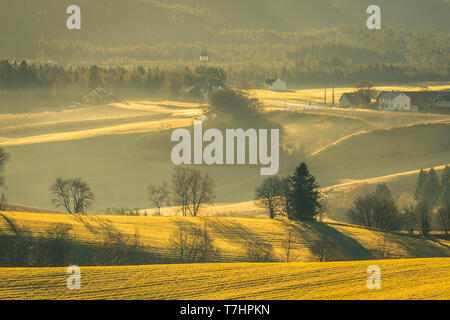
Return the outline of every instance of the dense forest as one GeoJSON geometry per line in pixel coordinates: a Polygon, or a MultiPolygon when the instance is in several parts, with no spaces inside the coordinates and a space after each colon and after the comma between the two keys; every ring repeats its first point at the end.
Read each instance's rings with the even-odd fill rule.
{"type": "Polygon", "coordinates": [[[428,31],[435,30],[446,32],[450,31],[450,5],[448,1],[440,0],[269,0],[98,0],[79,0],[75,2],[71,0],[7,0],[2,2],[0,13],[0,38],[2,42],[0,49],[0,56],[24,58],[32,58],[39,50],[35,43],[43,36],[49,39],[66,39],[115,48],[121,45],[137,45],[141,43],[148,45],[183,42],[188,43],[198,42],[210,43],[222,30],[270,30],[292,32],[330,28],[345,24],[349,24],[364,27],[367,19],[366,8],[370,5],[380,5],[382,14],[382,27],[401,29],[428,31]],[[66,7],[75,3],[81,7],[82,29],[77,31],[70,31],[65,27],[66,7]]]}
{"type": "MultiPolygon", "coordinates": [[[[208,46],[209,66],[219,67],[226,71],[230,80],[242,83],[262,83],[266,77],[280,77],[287,80],[291,86],[300,85],[347,84],[364,79],[386,83],[391,82],[449,80],[450,54],[449,50],[450,38],[449,33],[396,30],[387,28],[374,32],[362,27],[343,25],[331,29],[297,32],[287,32],[263,30],[225,30],[216,34],[213,42],[208,46]]],[[[158,73],[149,77],[159,79],[161,73],[181,72],[167,69],[183,69],[187,67],[195,68],[199,66],[198,56],[204,46],[204,43],[165,43],[154,45],[141,44],[112,47],[92,44],[78,41],[41,38],[37,43],[39,50],[35,66],[21,66],[18,60],[12,68],[20,74],[25,74],[24,68],[30,68],[27,72],[36,74],[20,84],[27,86],[34,81],[33,77],[44,79],[44,85],[53,85],[55,81],[60,85],[81,83],[87,83],[87,79],[97,76],[85,73],[98,72],[103,84],[116,85],[136,84],[136,78],[142,77],[149,78],[148,73],[158,73]],[[98,69],[90,67],[96,63],[106,67],[98,69]],[[74,66],[63,68],[58,65],[74,66]]],[[[3,71],[3,80],[0,78],[0,88],[15,85],[8,72],[3,71]]],[[[9,70],[8,65],[4,61],[2,65],[3,70],[9,70]]]]}

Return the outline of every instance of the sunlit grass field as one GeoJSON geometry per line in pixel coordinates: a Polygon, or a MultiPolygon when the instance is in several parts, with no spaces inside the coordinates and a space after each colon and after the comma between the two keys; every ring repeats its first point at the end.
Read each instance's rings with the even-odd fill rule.
{"type": "Polygon", "coordinates": [[[432,258],[428,259],[415,259],[310,263],[236,263],[165,265],[110,267],[81,267],[81,290],[69,290],[66,285],[68,277],[65,268],[0,268],[0,299],[193,299],[197,300],[218,299],[367,299],[450,299],[450,258],[432,258]],[[367,267],[375,264],[381,268],[381,288],[369,290],[367,286],[367,267]]]}
{"type": "MultiPolygon", "coordinates": [[[[324,102],[325,88],[318,88],[316,89],[310,89],[294,90],[287,92],[275,92],[273,91],[256,89],[248,91],[251,96],[261,99],[272,99],[305,100],[315,102],[324,102]]],[[[386,86],[378,86],[373,89],[380,91],[423,91],[426,84],[422,86],[416,84],[412,85],[386,86]]],[[[356,88],[352,87],[343,87],[339,88],[334,88],[335,100],[335,104],[339,104],[338,100],[343,93],[354,92],[356,88]]],[[[449,90],[450,84],[448,83],[443,83],[441,84],[430,84],[427,86],[429,91],[449,90]]],[[[330,104],[332,100],[332,88],[327,88],[327,100],[330,104]]]]}
{"type": "MultiPolygon", "coordinates": [[[[25,235],[35,237],[44,236],[47,229],[58,223],[70,224],[73,228],[70,235],[74,242],[89,244],[97,244],[105,241],[106,232],[118,232],[132,237],[136,231],[139,232],[141,245],[163,258],[177,259],[177,253],[171,245],[171,239],[179,227],[194,225],[203,227],[205,223],[214,239],[214,245],[219,251],[219,255],[211,258],[211,262],[233,262],[248,261],[245,252],[245,246],[248,241],[258,239],[273,244],[276,261],[282,262],[286,260],[283,247],[290,230],[296,237],[291,256],[291,261],[302,262],[316,261],[310,250],[313,241],[320,239],[330,239],[341,245],[343,260],[352,260],[375,259],[380,257],[380,239],[387,240],[384,257],[389,258],[405,258],[450,257],[450,242],[445,240],[433,240],[407,236],[401,233],[385,232],[342,223],[294,222],[282,219],[226,217],[134,216],[53,214],[41,213],[2,212],[0,218],[0,233],[11,235],[25,235]]],[[[250,205],[243,202],[244,207],[250,205]]],[[[237,204],[234,210],[239,210],[237,204]]]]}

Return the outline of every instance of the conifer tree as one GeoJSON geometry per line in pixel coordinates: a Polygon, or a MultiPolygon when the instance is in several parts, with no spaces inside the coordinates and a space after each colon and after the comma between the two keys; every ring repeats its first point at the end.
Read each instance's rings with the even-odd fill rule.
{"type": "Polygon", "coordinates": [[[414,199],[418,201],[420,198],[424,184],[428,176],[427,172],[422,169],[421,169],[418,176],[415,190],[414,199]]]}
{"type": "Polygon", "coordinates": [[[375,192],[377,195],[384,196],[388,198],[392,198],[392,195],[390,190],[385,183],[379,183],[381,184],[377,184],[375,192]]]}
{"type": "Polygon", "coordinates": [[[422,192],[421,192],[420,196],[420,200],[427,202],[432,208],[436,205],[439,198],[441,194],[441,187],[436,171],[432,168],[428,171],[428,175],[423,186],[422,192]]]}
{"type": "Polygon", "coordinates": [[[306,164],[303,161],[295,170],[293,174],[288,178],[289,184],[289,189],[287,198],[288,212],[289,218],[293,220],[312,220],[319,212],[321,206],[319,201],[320,199],[320,192],[318,191],[319,185],[314,176],[309,171],[306,164]]]}

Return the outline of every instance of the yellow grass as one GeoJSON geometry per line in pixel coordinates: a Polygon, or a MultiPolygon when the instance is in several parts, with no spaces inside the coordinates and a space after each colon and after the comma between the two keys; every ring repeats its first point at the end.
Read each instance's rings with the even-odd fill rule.
{"type": "MultiPolygon", "coordinates": [[[[294,90],[287,92],[275,92],[267,90],[254,89],[247,92],[252,96],[264,100],[268,99],[295,100],[309,100],[319,102],[323,102],[325,88],[319,88],[317,89],[294,90]]],[[[423,86],[406,86],[384,86],[376,87],[376,90],[383,91],[420,91],[425,90],[423,86]]],[[[344,88],[334,88],[335,102],[337,105],[339,97],[344,93],[356,91],[354,87],[348,87],[344,88]]],[[[450,85],[432,85],[428,86],[428,91],[436,91],[449,89],[450,85]]],[[[327,88],[327,100],[330,104],[332,92],[331,88],[327,88]]]]}
{"type": "Polygon", "coordinates": [[[200,300],[215,299],[382,299],[450,299],[450,258],[436,258],[432,259],[412,259],[316,263],[250,263],[163,265],[112,267],[81,267],[81,290],[68,290],[66,284],[68,276],[65,268],[0,268],[0,299],[196,299],[200,300]],[[381,268],[381,290],[368,290],[367,285],[367,267],[375,264],[381,268]]]}
{"type": "Polygon", "coordinates": [[[120,125],[110,126],[99,128],[64,132],[60,132],[40,135],[15,138],[4,138],[0,137],[0,146],[10,146],[32,144],[49,142],[62,141],[76,140],[106,135],[119,134],[139,133],[157,131],[161,130],[162,128],[167,129],[182,127],[190,125],[193,120],[188,118],[184,119],[174,119],[168,119],[162,120],[131,123],[120,125]]]}
{"type": "Polygon", "coordinates": [[[260,239],[270,243],[274,246],[276,261],[285,261],[285,252],[282,246],[290,229],[297,236],[297,244],[292,253],[293,260],[300,262],[316,260],[309,249],[313,240],[325,238],[333,240],[341,245],[344,258],[350,260],[372,259],[379,257],[379,237],[385,234],[388,242],[387,249],[387,257],[404,258],[429,257],[450,257],[450,242],[443,240],[428,240],[417,238],[412,238],[402,234],[381,232],[352,225],[338,223],[322,224],[314,222],[296,223],[290,221],[259,218],[216,217],[164,217],[96,215],[87,216],[63,214],[7,212],[2,212],[0,216],[0,233],[9,234],[29,234],[33,236],[40,236],[45,234],[46,229],[56,223],[67,223],[72,225],[73,229],[71,235],[75,241],[94,244],[104,241],[106,231],[116,231],[129,235],[133,235],[136,229],[140,232],[142,245],[149,247],[166,257],[175,257],[176,253],[171,247],[170,239],[179,226],[195,225],[202,226],[206,223],[215,240],[215,245],[220,251],[220,260],[226,262],[246,261],[245,246],[249,240],[260,239]]]}
{"type": "Polygon", "coordinates": [[[154,102],[137,102],[131,101],[104,106],[80,108],[58,112],[45,112],[32,114],[0,115],[1,132],[11,133],[15,131],[22,132],[26,129],[32,129],[31,133],[25,131],[20,137],[0,137],[0,146],[11,146],[60,141],[77,140],[99,136],[117,134],[144,133],[192,125],[192,118],[203,114],[202,105],[170,101],[154,102]],[[36,129],[38,133],[47,131],[57,130],[53,132],[41,134],[36,134],[36,129]],[[111,125],[112,121],[121,121],[121,124],[111,125]],[[151,121],[138,121],[142,119],[148,119],[152,116],[151,121]],[[77,130],[71,129],[73,125],[78,125],[77,130]]]}

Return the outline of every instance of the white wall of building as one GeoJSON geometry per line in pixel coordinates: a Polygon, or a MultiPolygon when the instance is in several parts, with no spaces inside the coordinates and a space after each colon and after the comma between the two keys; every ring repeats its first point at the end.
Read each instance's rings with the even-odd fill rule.
{"type": "Polygon", "coordinates": [[[393,98],[389,98],[381,97],[380,100],[380,106],[388,110],[409,111],[411,110],[411,98],[406,95],[402,93],[401,94],[393,98]]]}
{"type": "Polygon", "coordinates": [[[287,84],[283,81],[280,79],[276,79],[272,84],[268,86],[268,90],[277,91],[286,91],[287,89],[287,84]]]}

